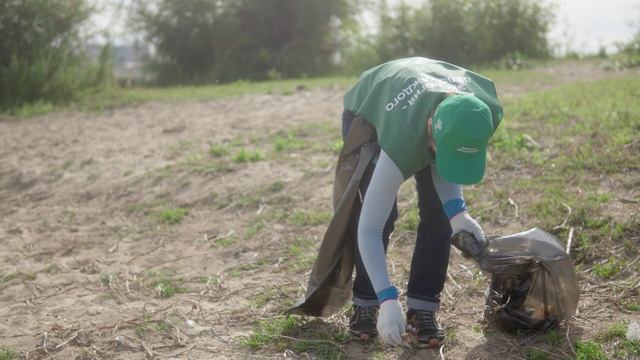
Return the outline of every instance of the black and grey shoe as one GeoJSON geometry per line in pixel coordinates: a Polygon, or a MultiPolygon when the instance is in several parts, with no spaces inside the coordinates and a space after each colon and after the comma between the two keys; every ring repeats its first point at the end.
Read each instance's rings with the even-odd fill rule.
{"type": "Polygon", "coordinates": [[[436,319],[435,312],[431,311],[410,309],[407,312],[407,331],[414,337],[414,345],[420,348],[429,348],[436,347],[443,343],[445,339],[445,331],[438,323],[436,319]]]}
{"type": "Polygon", "coordinates": [[[352,334],[363,341],[367,341],[377,336],[377,319],[379,308],[376,306],[361,306],[353,305],[352,310],[352,314],[349,323],[349,329],[352,334]]]}

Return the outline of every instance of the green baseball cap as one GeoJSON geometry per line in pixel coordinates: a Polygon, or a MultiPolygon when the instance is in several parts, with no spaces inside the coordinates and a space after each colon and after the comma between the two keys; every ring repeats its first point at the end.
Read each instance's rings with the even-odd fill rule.
{"type": "Polygon", "coordinates": [[[491,112],[488,106],[474,95],[466,94],[458,94],[448,97],[439,104],[432,120],[432,128],[436,146],[436,166],[439,174],[448,181],[458,184],[475,184],[482,180],[485,168],[487,143],[493,133],[493,129],[491,112]]]}

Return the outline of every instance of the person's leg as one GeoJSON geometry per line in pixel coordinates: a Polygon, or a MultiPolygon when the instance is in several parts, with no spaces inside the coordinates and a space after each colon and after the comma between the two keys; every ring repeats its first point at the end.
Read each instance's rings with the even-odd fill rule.
{"type": "Polygon", "coordinates": [[[420,222],[418,228],[408,287],[407,304],[409,308],[407,312],[407,328],[415,337],[417,341],[416,346],[423,347],[436,347],[445,339],[444,329],[437,322],[435,312],[439,309],[440,299],[440,294],[444,287],[449,257],[452,230],[448,219],[444,212],[442,205],[432,181],[431,168],[427,167],[416,174],[416,184],[418,195],[418,201],[420,222]]]}
{"type": "Polygon", "coordinates": [[[433,184],[430,167],[426,167],[415,175],[418,200],[420,222],[417,231],[416,242],[411,265],[411,270],[408,287],[408,306],[412,309],[438,311],[440,300],[440,294],[444,287],[449,259],[452,232],[449,220],[445,214],[440,200],[433,184]]]}

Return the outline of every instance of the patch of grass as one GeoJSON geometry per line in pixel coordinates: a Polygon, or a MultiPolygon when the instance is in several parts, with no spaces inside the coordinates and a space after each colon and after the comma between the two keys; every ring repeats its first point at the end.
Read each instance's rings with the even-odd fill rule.
{"type": "Polygon", "coordinates": [[[600,264],[594,264],[593,269],[594,274],[602,278],[607,279],[612,277],[619,273],[622,269],[622,262],[616,258],[612,257],[605,262],[600,264]]]}
{"type": "Polygon", "coordinates": [[[181,293],[185,291],[185,289],[181,287],[182,279],[176,278],[170,278],[162,275],[158,278],[152,282],[152,286],[160,298],[167,298],[171,297],[176,294],[181,293]]]}
{"type": "Polygon", "coordinates": [[[621,323],[616,323],[611,325],[605,330],[599,333],[597,337],[600,340],[604,341],[608,341],[619,338],[625,338],[628,324],[624,323],[620,322],[621,323]]]}
{"type": "Polygon", "coordinates": [[[4,346],[0,346],[0,360],[10,360],[17,359],[18,357],[18,353],[10,348],[4,346]]]}
{"type": "Polygon", "coordinates": [[[265,306],[274,296],[276,294],[276,290],[272,288],[269,288],[259,293],[252,298],[249,303],[251,308],[261,308],[265,306]]]}
{"type": "Polygon", "coordinates": [[[18,272],[13,272],[4,274],[0,273],[0,284],[9,282],[14,280],[31,281],[35,280],[37,277],[37,273],[35,272],[28,272],[16,271],[18,272]]]}
{"type": "Polygon", "coordinates": [[[419,221],[419,214],[418,210],[416,206],[412,206],[412,207],[404,211],[400,217],[398,222],[396,226],[398,230],[408,231],[412,232],[416,232],[418,227],[419,221]]]}
{"type": "Polygon", "coordinates": [[[553,329],[542,335],[541,338],[545,343],[551,346],[557,346],[561,345],[564,341],[564,336],[558,330],[554,329],[553,329]]]}
{"type": "Polygon", "coordinates": [[[607,360],[607,357],[599,343],[592,341],[587,341],[583,342],[578,340],[575,347],[576,355],[576,360],[607,360]]]}
{"type": "Polygon", "coordinates": [[[264,159],[264,155],[261,152],[254,150],[253,151],[242,148],[237,152],[233,158],[233,161],[239,163],[252,162],[256,162],[264,159]]]}
{"type": "Polygon", "coordinates": [[[324,322],[317,320],[307,321],[301,318],[292,316],[278,316],[270,319],[258,321],[252,333],[242,341],[242,345],[254,350],[262,350],[267,349],[279,351],[290,349],[297,353],[308,353],[312,358],[325,359],[342,359],[346,357],[341,347],[351,336],[340,329],[335,328],[324,322]]]}
{"type": "Polygon", "coordinates": [[[237,238],[233,236],[227,236],[229,237],[224,237],[214,240],[212,244],[213,247],[218,247],[227,248],[236,243],[237,242],[237,238]]]}
{"type": "Polygon", "coordinates": [[[180,207],[175,208],[167,208],[160,210],[157,214],[158,218],[165,223],[172,225],[180,223],[184,218],[184,217],[188,215],[189,211],[188,209],[180,207]]]}
{"type": "Polygon", "coordinates": [[[252,238],[259,233],[262,228],[263,228],[265,224],[264,220],[261,216],[257,216],[251,220],[247,226],[245,232],[245,237],[248,239],[252,238]]]}
{"type": "Polygon", "coordinates": [[[297,150],[305,148],[307,145],[305,141],[295,137],[293,133],[289,132],[285,136],[279,135],[275,138],[274,149],[278,152],[292,150],[297,150]]]}
{"type": "Polygon", "coordinates": [[[66,160],[63,164],[62,168],[65,170],[72,166],[73,164],[73,160],[66,160]]]}
{"type": "Polygon", "coordinates": [[[211,145],[208,151],[210,155],[216,157],[220,157],[227,156],[230,152],[229,147],[225,145],[211,145]]]}
{"type": "Polygon", "coordinates": [[[24,118],[33,117],[45,114],[54,111],[55,107],[53,104],[47,102],[39,101],[35,103],[22,105],[21,107],[11,110],[10,115],[20,118],[24,118]]]}
{"type": "Polygon", "coordinates": [[[331,219],[332,213],[325,211],[295,211],[290,215],[289,220],[292,224],[300,227],[309,226],[314,226],[318,225],[327,224],[331,219]]]}
{"type": "Polygon", "coordinates": [[[633,312],[640,312],[640,302],[631,302],[626,304],[625,303],[624,308],[627,310],[633,312]]]}
{"type": "Polygon", "coordinates": [[[525,358],[528,360],[548,360],[549,358],[548,354],[538,349],[532,348],[528,348],[526,352],[526,354],[525,358]]]}

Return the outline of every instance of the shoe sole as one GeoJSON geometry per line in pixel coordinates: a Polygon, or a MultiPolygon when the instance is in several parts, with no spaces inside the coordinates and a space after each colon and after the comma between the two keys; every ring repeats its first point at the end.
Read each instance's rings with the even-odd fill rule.
{"type": "Polygon", "coordinates": [[[419,339],[414,329],[409,327],[407,332],[411,338],[411,344],[415,347],[421,349],[426,349],[433,348],[437,347],[441,345],[445,342],[445,339],[431,338],[427,342],[419,339]]]}

